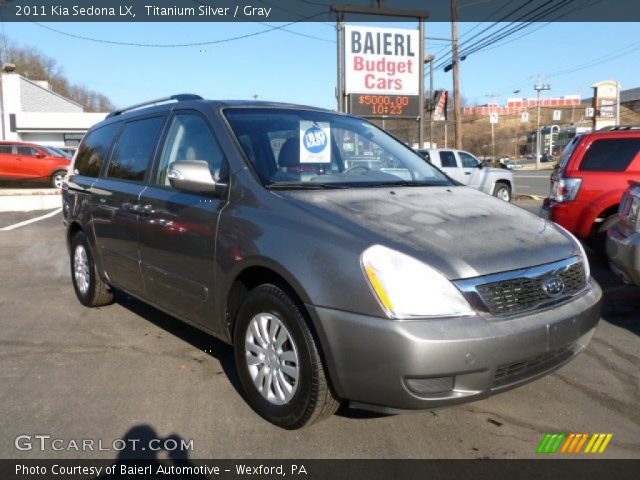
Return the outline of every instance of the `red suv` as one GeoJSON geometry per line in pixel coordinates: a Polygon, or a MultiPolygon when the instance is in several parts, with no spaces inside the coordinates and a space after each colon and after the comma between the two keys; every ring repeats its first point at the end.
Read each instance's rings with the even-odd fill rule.
{"type": "Polygon", "coordinates": [[[623,194],[628,187],[630,180],[640,180],[640,127],[616,127],[575,137],[564,151],[561,162],[551,176],[551,196],[545,200],[542,213],[580,238],[589,241],[595,250],[603,255],[605,248],[606,232],[618,219],[618,209],[623,194]]]}
{"type": "Polygon", "coordinates": [[[24,180],[45,181],[55,188],[61,188],[63,180],[71,161],[69,158],[57,156],[44,147],[29,143],[2,141],[0,145],[0,180],[24,180]]]}

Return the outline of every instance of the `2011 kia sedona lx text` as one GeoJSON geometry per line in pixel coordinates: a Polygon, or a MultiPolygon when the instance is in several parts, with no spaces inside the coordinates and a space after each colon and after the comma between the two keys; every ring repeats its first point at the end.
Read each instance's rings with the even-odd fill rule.
{"type": "Polygon", "coordinates": [[[81,303],[92,308],[112,302],[114,290],[121,290],[233,345],[239,376],[249,404],[264,418],[284,428],[299,428],[331,415],[342,401],[356,407],[388,412],[424,410],[479,399],[542,376],[568,362],[586,347],[600,318],[601,290],[591,277],[585,251],[572,235],[552,223],[510,204],[458,184],[406,146],[366,120],[314,108],[271,103],[207,101],[195,95],[180,95],[114,112],[85,135],[63,189],[64,213],[74,289],[81,303]]]}

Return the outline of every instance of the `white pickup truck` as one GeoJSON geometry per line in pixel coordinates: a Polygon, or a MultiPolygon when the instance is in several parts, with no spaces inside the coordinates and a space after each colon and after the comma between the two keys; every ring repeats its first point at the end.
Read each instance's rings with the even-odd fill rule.
{"type": "Polygon", "coordinates": [[[515,189],[513,172],[508,169],[486,167],[473,155],[465,151],[449,149],[422,149],[417,151],[434,165],[442,170],[450,177],[462,184],[509,202],[515,189]]]}

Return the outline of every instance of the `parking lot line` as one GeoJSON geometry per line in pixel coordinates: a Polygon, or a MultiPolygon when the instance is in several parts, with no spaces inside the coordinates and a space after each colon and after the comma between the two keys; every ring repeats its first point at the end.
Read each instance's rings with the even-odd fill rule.
{"type": "Polygon", "coordinates": [[[10,231],[27,225],[42,220],[52,217],[61,212],[63,208],[59,208],[42,216],[37,217],[24,221],[11,225],[1,228],[0,227],[0,231],[10,231]]]}

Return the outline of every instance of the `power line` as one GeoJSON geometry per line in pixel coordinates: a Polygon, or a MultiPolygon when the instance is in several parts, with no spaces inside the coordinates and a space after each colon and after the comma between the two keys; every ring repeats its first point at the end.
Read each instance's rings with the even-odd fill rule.
{"type": "MultiPolygon", "coordinates": [[[[178,48],[210,45],[230,42],[260,35],[277,30],[281,30],[287,27],[298,23],[303,20],[303,19],[288,23],[282,26],[276,26],[260,31],[222,39],[198,42],[167,44],[127,42],[89,37],[59,30],[49,26],[36,22],[31,22],[44,29],[72,38],[104,44],[124,46],[160,48],[178,48]]],[[[326,12],[322,12],[305,18],[304,20],[314,18],[323,14],[326,12]]]]}
{"type": "Polygon", "coordinates": [[[596,58],[581,64],[547,75],[547,77],[557,77],[572,73],[609,62],[630,54],[640,49],[640,42],[635,42],[615,51],[613,55],[610,53],[596,58]]]}
{"type": "MultiPolygon", "coordinates": [[[[560,4],[550,5],[556,0],[548,0],[544,3],[536,7],[502,29],[492,33],[463,48],[460,53],[459,57],[467,56],[485,49],[490,46],[501,41],[523,29],[528,28],[536,22],[568,6],[574,0],[562,0],[560,4]],[[546,7],[549,7],[538,13],[534,13],[546,7]],[[519,25],[515,24],[522,21],[519,25]]],[[[554,20],[561,18],[579,9],[586,8],[602,0],[587,0],[587,4],[575,8],[554,17],[554,20]]],[[[439,68],[451,62],[451,56],[448,56],[435,67],[439,68]]],[[[515,12],[512,11],[501,19],[507,18],[515,12]]],[[[528,34],[527,33],[511,40],[514,41],[528,34]]],[[[483,32],[481,32],[472,37],[475,38],[483,32]]],[[[520,9],[527,5],[525,4],[517,8],[520,9]]],[[[463,43],[468,44],[471,39],[463,43]]],[[[494,25],[482,31],[493,27],[494,25]]],[[[532,0],[528,0],[528,4],[532,0]]]]}
{"type": "MultiPolygon", "coordinates": [[[[477,48],[473,51],[467,51],[465,54],[475,53],[481,50],[485,50],[487,51],[512,42],[517,40],[547,26],[553,22],[558,20],[572,13],[589,7],[601,2],[603,0],[583,0],[584,4],[582,5],[576,5],[575,8],[571,9],[556,16],[551,19],[552,21],[548,22],[541,26],[531,31],[525,33],[507,42],[502,43],[491,48],[485,48],[488,46],[498,42],[502,39],[495,39],[486,45],[480,46],[482,48],[477,48]]],[[[531,22],[539,21],[546,16],[560,10],[569,5],[573,0],[568,0],[570,3],[559,4],[539,14],[535,17],[527,20],[529,23],[516,28],[512,33],[527,27],[532,24],[531,22]]]]}
{"type": "MultiPolygon", "coordinates": [[[[505,3],[492,12],[485,18],[480,22],[476,23],[473,27],[460,36],[459,39],[461,40],[465,38],[475,30],[495,16],[498,13],[509,5],[509,3],[505,3]]],[[[438,58],[442,53],[448,49],[448,46],[445,46],[437,51],[434,55],[438,58]]]]}
{"type": "MultiPolygon", "coordinates": [[[[305,19],[309,18],[300,13],[263,0],[256,0],[258,2],[297,17],[301,20],[305,20],[305,19]]],[[[319,6],[323,6],[327,9],[317,15],[318,16],[322,14],[326,13],[330,14],[332,12],[326,7],[330,7],[330,5],[322,5],[318,4],[319,6]]],[[[329,27],[333,29],[335,28],[333,24],[328,22],[320,22],[320,23],[329,27]]]]}
{"type": "Polygon", "coordinates": [[[556,11],[565,7],[571,0],[562,0],[562,3],[545,11],[540,13],[517,26],[513,27],[508,31],[489,40],[476,42],[475,46],[470,46],[468,50],[464,50],[464,54],[468,55],[476,52],[496,43],[505,38],[525,28],[529,28],[535,22],[556,11]]]}
{"type": "MultiPolygon", "coordinates": [[[[282,31],[293,34],[299,36],[321,41],[329,43],[335,43],[335,40],[331,40],[300,32],[288,29],[282,26],[277,26],[264,22],[255,22],[268,27],[273,27],[282,31]]],[[[261,0],[256,0],[260,3],[276,8],[278,8],[294,15],[301,16],[291,11],[280,8],[282,7],[277,7],[261,0]]],[[[210,4],[199,0],[192,0],[192,2],[196,4],[202,6],[206,6],[210,4]]]]}
{"type": "MultiPolygon", "coordinates": [[[[514,9],[513,9],[493,23],[474,35],[466,39],[460,46],[462,47],[465,45],[469,44],[470,41],[480,36],[484,33],[494,28],[518,11],[522,9],[534,0],[526,0],[524,3],[514,9]]],[[[452,58],[450,54],[441,61],[436,68],[439,68],[445,64],[451,62],[452,58]]],[[[480,41],[490,38],[494,35],[499,34],[501,30],[491,33],[485,37],[480,41]]],[[[552,1],[554,0],[547,0],[547,3],[552,1]]],[[[516,22],[510,22],[511,25],[516,22]]],[[[474,46],[477,42],[473,44],[474,46]]]]}

